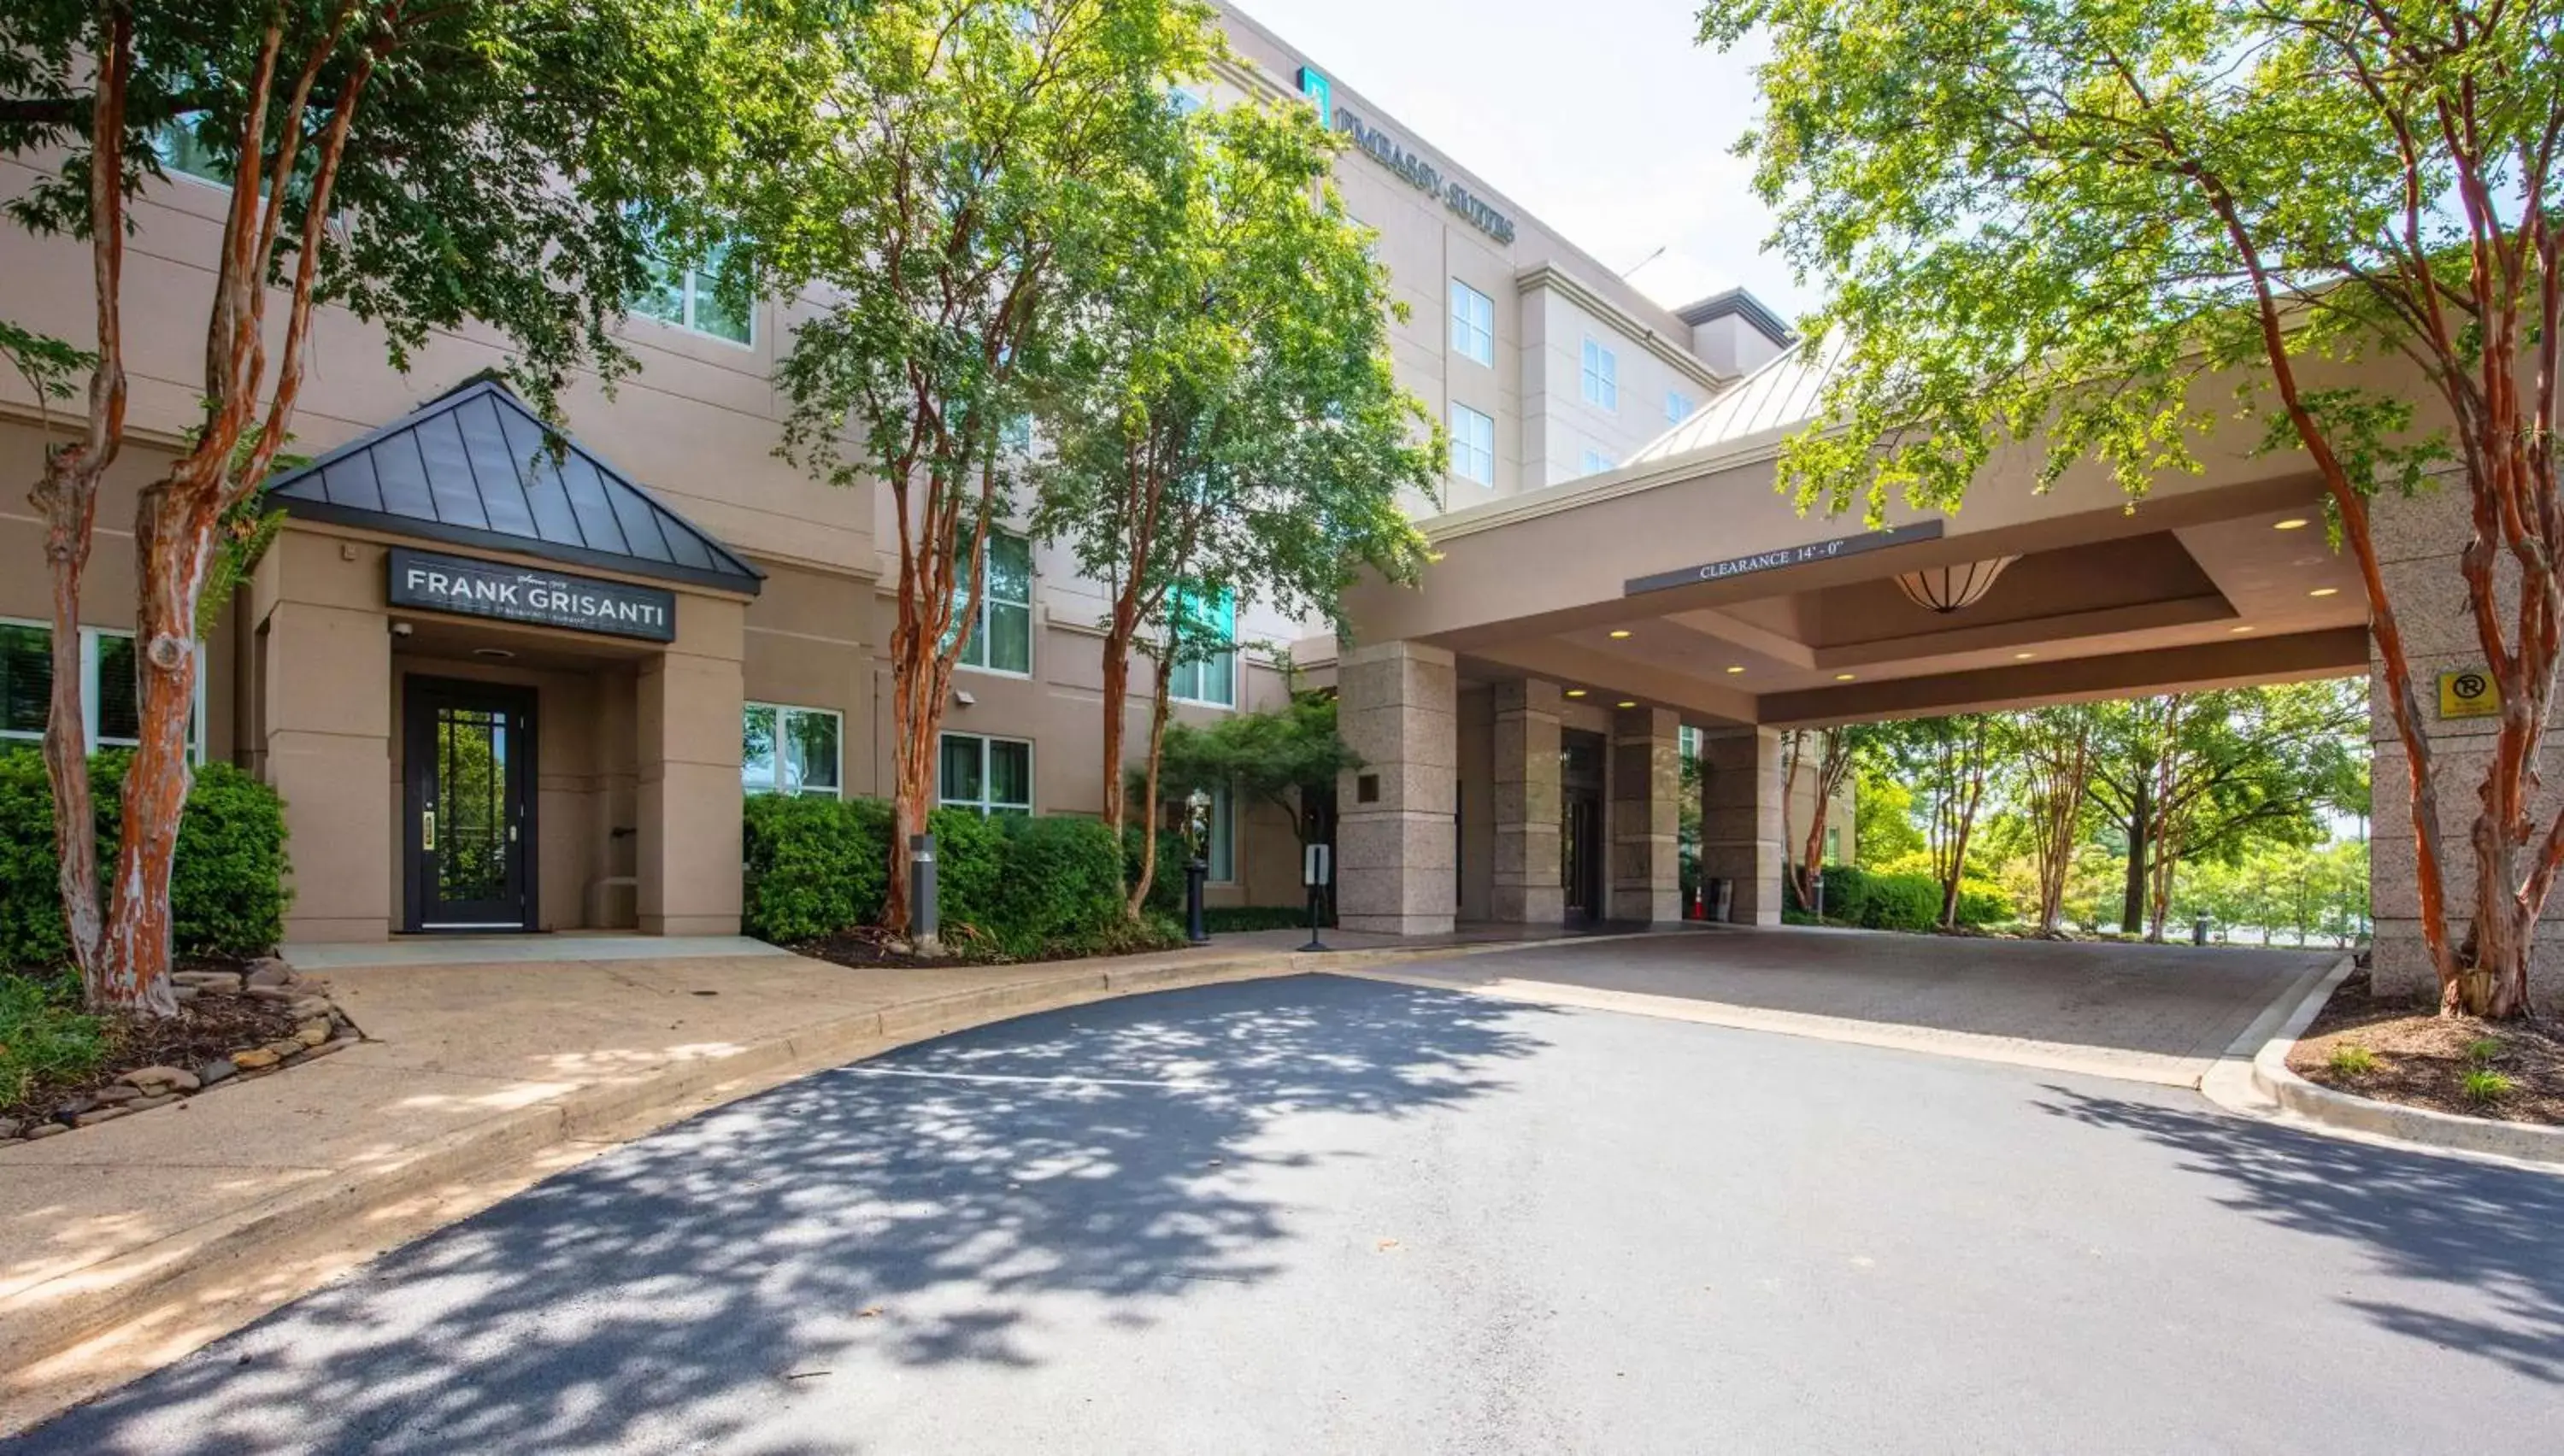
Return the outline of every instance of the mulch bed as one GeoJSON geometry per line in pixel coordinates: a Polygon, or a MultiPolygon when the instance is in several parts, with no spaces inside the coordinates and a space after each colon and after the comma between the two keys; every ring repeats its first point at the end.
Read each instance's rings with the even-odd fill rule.
{"type": "Polygon", "coordinates": [[[786,948],[803,955],[854,968],[945,969],[961,966],[1052,962],[1179,948],[1183,942],[1157,943],[1135,931],[1129,943],[1102,943],[1058,953],[1024,956],[1005,954],[987,940],[962,932],[946,939],[942,956],[918,956],[907,939],[875,927],[856,927],[816,939],[792,944],[786,948]]]}
{"type": "MultiPolygon", "coordinates": [[[[235,1079],[252,1079],[330,1052],[362,1038],[317,984],[295,976],[285,984],[258,989],[182,984],[178,1015],[172,1018],[109,1017],[104,1029],[109,1052],[96,1069],[78,1078],[40,1078],[18,1102],[0,1108],[0,1142],[41,1133],[47,1126],[84,1127],[126,1111],[161,1106],[235,1079]],[[134,1088],[127,1075],[155,1067],[187,1073],[187,1082],[134,1088]],[[298,1032],[319,1019],[328,1026],[323,1046],[298,1040],[298,1032]]],[[[180,965],[179,976],[201,980],[224,975],[239,977],[259,963],[200,961],[180,965]]]]}
{"type": "Polygon", "coordinates": [[[2359,971],[2346,979],[2291,1051],[2288,1067],[2312,1083],[2355,1095],[2457,1115],[2526,1124],[2564,1126],[2564,1035],[2553,1022],[2490,1022],[2471,1017],[2441,1017],[2433,999],[2375,995],[2368,974],[2359,971]],[[2466,1075],[2482,1068],[2509,1078],[2512,1090],[2487,1102],[2466,1095],[2466,1075]],[[2338,1048],[2364,1047],[2376,1064],[2365,1072],[2337,1071],[2332,1062],[2338,1048]],[[2497,1050],[2479,1060],[2473,1049],[2485,1040],[2499,1044],[2497,1050]]]}

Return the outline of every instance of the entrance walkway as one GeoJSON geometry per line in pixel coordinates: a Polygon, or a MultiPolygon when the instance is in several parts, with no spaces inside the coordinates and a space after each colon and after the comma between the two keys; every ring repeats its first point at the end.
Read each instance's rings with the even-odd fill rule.
{"type": "Polygon", "coordinates": [[[2345,952],[1979,938],[1803,929],[1759,930],[1717,927],[1700,934],[1540,945],[1471,959],[1410,964],[1383,975],[1529,1000],[1615,1009],[2191,1087],[2268,1011],[2293,1003],[2296,988],[2329,968],[2345,952]]]}

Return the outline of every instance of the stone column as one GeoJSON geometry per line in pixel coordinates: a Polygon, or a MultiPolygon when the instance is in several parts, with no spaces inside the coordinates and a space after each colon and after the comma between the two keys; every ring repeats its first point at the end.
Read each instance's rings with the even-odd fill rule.
{"type": "Polygon", "coordinates": [[[1782,734],[1777,729],[1754,728],[1704,733],[1702,744],[1703,787],[1701,864],[1704,879],[1726,879],[1735,883],[1731,917],[1738,924],[1773,926],[1781,923],[1784,854],[1782,734]]]}
{"type": "Polygon", "coordinates": [[[637,835],[636,863],[639,930],[648,935],[706,936],[739,934],[742,913],[743,803],[740,775],[742,744],[744,607],[735,601],[687,596],[679,604],[680,638],[662,654],[641,664],[636,681],[637,835]]]}
{"type": "Polygon", "coordinates": [[[288,529],[271,548],[255,573],[252,593],[264,742],[261,746],[265,777],[283,797],[291,847],[293,897],[284,929],[287,941],[370,941],[387,937],[401,909],[396,897],[398,784],[392,771],[392,660],[385,607],[382,547],[288,529]]]}
{"type": "Polygon", "coordinates": [[[1337,854],[1339,922],[1346,931],[1403,935],[1445,935],[1453,928],[1456,899],[1455,821],[1457,757],[1455,664],[1449,652],[1416,643],[1389,642],[1348,651],[1339,663],[1340,732],[1363,765],[1340,780],[1337,854]]]}
{"type": "Polygon", "coordinates": [[[1637,708],[1616,710],[1612,722],[1609,784],[1610,796],[1609,919],[1616,922],[1664,923],[1681,918],[1678,854],[1680,771],[1678,717],[1668,709],[1637,708]]]}
{"type": "Polygon", "coordinates": [[[1564,920],[1561,847],[1560,710],[1564,699],[1559,684],[1527,679],[1495,685],[1493,695],[1493,883],[1491,918],[1498,923],[1555,926],[1564,920]]]}

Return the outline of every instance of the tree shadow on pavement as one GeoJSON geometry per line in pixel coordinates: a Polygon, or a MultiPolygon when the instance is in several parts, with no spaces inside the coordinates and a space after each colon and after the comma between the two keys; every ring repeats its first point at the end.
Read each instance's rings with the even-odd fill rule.
{"type": "MultiPolygon", "coordinates": [[[[816,1076],[711,1113],[550,1179],[1,1448],[3,1452],[350,1451],[793,1450],[749,1435],[802,1378],[840,1361],[1032,1363],[1030,1301],[1072,1290],[1109,1300],[1112,1319],[1141,1324],[1206,1280],[1257,1283],[1290,1263],[1289,1212],[1251,1190],[1252,1162],[1309,1160],[1256,1150],[1256,1134],[1276,1116],[1313,1111],[1399,1118],[1504,1092],[1501,1067],[1546,1045],[1523,1028],[1543,1012],[1485,998],[1348,978],[1305,976],[1109,1002],[983,1028],[816,1076]]],[[[851,1431],[827,1449],[860,1449],[851,1431]]]]}
{"type": "Polygon", "coordinates": [[[2093,1126],[2131,1131],[2185,1155],[2185,1168],[2221,1178],[2233,1191],[2217,1201],[2281,1227],[2358,1244],[2388,1276],[2464,1287],[2485,1301],[2496,1319],[2468,1319],[2376,1300],[2350,1300],[2345,1303],[2388,1331],[2498,1362],[2512,1372],[2551,1384],[2564,1383],[2564,1177],[2337,1140],[2232,1117],[2048,1088],[2057,1101],[2038,1104],[2043,1110],[2093,1126]]]}

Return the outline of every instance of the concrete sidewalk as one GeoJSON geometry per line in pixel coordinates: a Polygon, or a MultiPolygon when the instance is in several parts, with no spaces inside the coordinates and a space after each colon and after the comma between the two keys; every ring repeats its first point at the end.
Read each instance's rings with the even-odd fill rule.
{"type": "Polygon", "coordinates": [[[1295,954],[1304,932],[1233,936],[1210,948],[1103,960],[926,970],[851,969],[784,953],[331,967],[320,977],[369,1040],[337,1056],[64,1137],[0,1149],[0,1432],[172,1358],[406,1240],[471,1213],[563,1167],[704,1109],[810,1072],[970,1025],[1132,992],[1328,969],[1353,969],[1506,943],[1478,936],[1370,949],[1356,936],[1332,954],[1295,954]]]}

